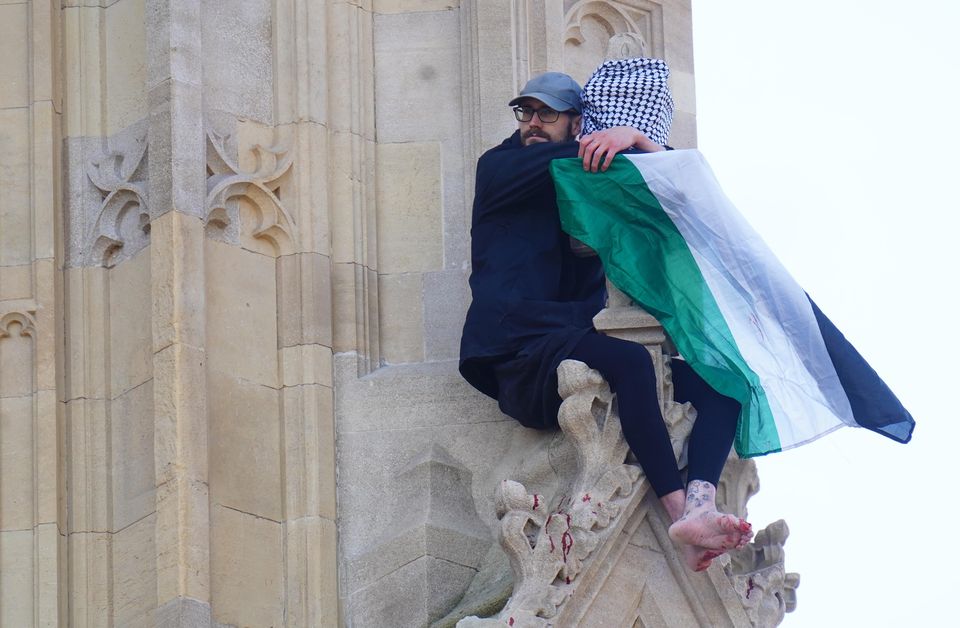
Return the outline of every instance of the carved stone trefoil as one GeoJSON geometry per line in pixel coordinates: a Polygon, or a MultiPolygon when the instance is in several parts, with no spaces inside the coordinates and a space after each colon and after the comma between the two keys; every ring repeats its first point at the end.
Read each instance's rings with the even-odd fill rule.
{"type": "MultiPolygon", "coordinates": [[[[25,299],[0,300],[0,376],[0,398],[17,396],[28,394],[34,386],[36,345],[37,341],[37,305],[34,301],[25,299]]],[[[9,450],[16,443],[8,438],[7,442],[1,443],[9,450]]]]}
{"type": "Polygon", "coordinates": [[[34,337],[36,327],[36,305],[30,301],[12,300],[4,303],[4,307],[0,307],[0,338],[9,338],[15,335],[23,337],[34,337]]]}

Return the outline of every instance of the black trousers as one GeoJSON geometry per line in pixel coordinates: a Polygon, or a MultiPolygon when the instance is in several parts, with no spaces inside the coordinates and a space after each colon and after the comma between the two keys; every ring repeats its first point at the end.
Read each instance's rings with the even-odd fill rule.
{"type": "MultiPolygon", "coordinates": [[[[655,373],[650,353],[641,345],[591,332],[577,344],[569,357],[583,362],[600,372],[617,395],[620,418],[625,439],[642,467],[656,494],[660,497],[684,487],[657,397],[655,373]]],[[[703,480],[716,485],[734,440],[741,405],[735,400],[717,393],[682,360],[674,359],[672,365],[674,396],[677,402],[691,402],[698,412],[688,444],[688,468],[687,481],[703,480]]]]}

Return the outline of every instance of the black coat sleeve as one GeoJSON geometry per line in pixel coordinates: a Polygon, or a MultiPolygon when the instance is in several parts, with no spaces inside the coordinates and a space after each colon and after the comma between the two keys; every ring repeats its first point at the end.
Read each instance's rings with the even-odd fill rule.
{"type": "Polygon", "coordinates": [[[545,143],[524,147],[520,144],[518,132],[499,146],[486,153],[478,160],[473,221],[475,225],[481,217],[511,208],[522,207],[532,200],[534,205],[541,205],[544,194],[551,199],[555,194],[552,180],[549,173],[549,166],[552,159],[575,157],[579,149],[579,142],[545,143]]]}

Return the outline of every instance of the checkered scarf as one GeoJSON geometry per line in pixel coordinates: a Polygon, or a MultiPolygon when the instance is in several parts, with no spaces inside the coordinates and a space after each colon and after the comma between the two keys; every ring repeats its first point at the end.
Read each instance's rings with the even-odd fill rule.
{"type": "Polygon", "coordinates": [[[673,100],[668,87],[669,69],[664,60],[650,58],[607,60],[597,69],[584,86],[582,96],[583,105],[582,134],[586,135],[595,131],[615,126],[631,126],[637,128],[655,142],[662,145],[667,144],[673,115],[673,100]]]}

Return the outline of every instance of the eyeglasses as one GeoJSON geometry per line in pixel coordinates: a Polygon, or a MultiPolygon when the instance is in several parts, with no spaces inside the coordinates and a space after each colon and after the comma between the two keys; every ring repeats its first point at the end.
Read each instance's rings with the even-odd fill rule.
{"type": "Polygon", "coordinates": [[[516,119],[521,122],[527,122],[531,121],[534,115],[537,115],[541,122],[546,123],[551,123],[556,121],[560,117],[560,112],[548,107],[544,107],[539,109],[535,109],[529,106],[515,106],[513,109],[516,119]]]}

